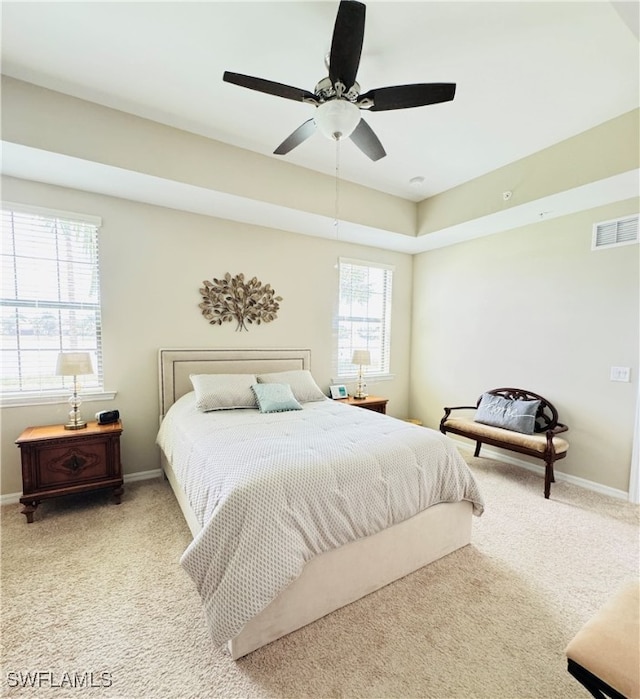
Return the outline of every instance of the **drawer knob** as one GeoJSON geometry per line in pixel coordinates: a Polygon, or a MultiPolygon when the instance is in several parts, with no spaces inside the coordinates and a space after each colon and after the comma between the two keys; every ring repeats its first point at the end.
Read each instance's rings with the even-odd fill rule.
{"type": "Polygon", "coordinates": [[[86,464],[86,460],[75,454],[63,465],[71,470],[74,474],[82,468],[86,464]]]}

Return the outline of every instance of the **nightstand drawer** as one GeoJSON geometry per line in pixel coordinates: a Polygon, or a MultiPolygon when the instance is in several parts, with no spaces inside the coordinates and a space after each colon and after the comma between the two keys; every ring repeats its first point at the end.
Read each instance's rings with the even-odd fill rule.
{"type": "Polygon", "coordinates": [[[34,471],[36,479],[35,489],[71,483],[82,483],[97,479],[102,479],[108,476],[107,446],[104,440],[89,441],[85,440],[79,443],[45,448],[36,452],[35,457],[37,462],[34,471]]]}

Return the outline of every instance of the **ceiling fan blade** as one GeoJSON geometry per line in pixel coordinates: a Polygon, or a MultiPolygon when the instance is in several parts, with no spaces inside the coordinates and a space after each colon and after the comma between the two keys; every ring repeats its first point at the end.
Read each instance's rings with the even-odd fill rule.
{"type": "Polygon", "coordinates": [[[355,82],[361,56],[364,34],[366,9],[365,5],[355,0],[342,0],[339,6],[334,27],[329,59],[329,76],[332,83],[342,82],[348,91],[355,82]]]}
{"type": "Polygon", "coordinates": [[[223,80],[236,85],[268,94],[300,102],[309,99],[315,101],[315,94],[302,89],[271,81],[259,78],[231,72],[225,71],[223,75],[223,80]]]}
{"type": "Polygon", "coordinates": [[[359,149],[373,161],[376,161],[387,155],[381,143],[373,131],[365,121],[361,118],[356,128],[353,132],[350,137],[359,149]]]}
{"type": "Polygon", "coordinates": [[[431,84],[415,84],[395,86],[374,89],[360,96],[358,100],[359,103],[365,100],[371,100],[373,104],[368,111],[381,111],[408,108],[427,105],[453,100],[456,88],[456,83],[433,83],[431,84]]]}
{"type": "Polygon", "coordinates": [[[302,124],[283,141],[274,152],[274,154],[283,155],[289,152],[300,144],[314,133],[316,128],[315,122],[313,117],[302,124]]]}

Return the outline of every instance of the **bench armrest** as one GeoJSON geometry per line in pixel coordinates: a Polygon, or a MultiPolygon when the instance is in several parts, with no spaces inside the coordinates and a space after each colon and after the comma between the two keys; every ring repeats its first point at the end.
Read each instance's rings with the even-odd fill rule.
{"type": "Polygon", "coordinates": [[[477,409],[477,405],[472,405],[474,406],[465,406],[445,407],[444,409],[445,413],[445,417],[448,417],[453,410],[470,409],[475,410],[477,409]]]}
{"type": "Polygon", "coordinates": [[[568,429],[567,425],[562,423],[558,423],[551,429],[545,431],[547,447],[546,445],[546,454],[551,455],[555,454],[554,437],[563,432],[566,432],[568,429]]]}
{"type": "Polygon", "coordinates": [[[441,419],[439,428],[442,433],[446,435],[444,424],[450,415],[453,410],[476,410],[478,406],[475,405],[471,406],[464,406],[444,407],[444,415],[441,419]]]}

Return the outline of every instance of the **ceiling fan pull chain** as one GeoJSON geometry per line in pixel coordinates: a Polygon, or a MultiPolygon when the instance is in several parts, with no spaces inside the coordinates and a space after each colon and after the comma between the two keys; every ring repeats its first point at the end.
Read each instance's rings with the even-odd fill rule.
{"type": "Polygon", "coordinates": [[[340,160],[340,145],[341,139],[336,139],[336,156],[335,179],[335,207],[334,224],[336,235],[336,239],[339,240],[339,217],[340,213],[339,204],[340,203],[339,196],[339,182],[340,160]]]}

